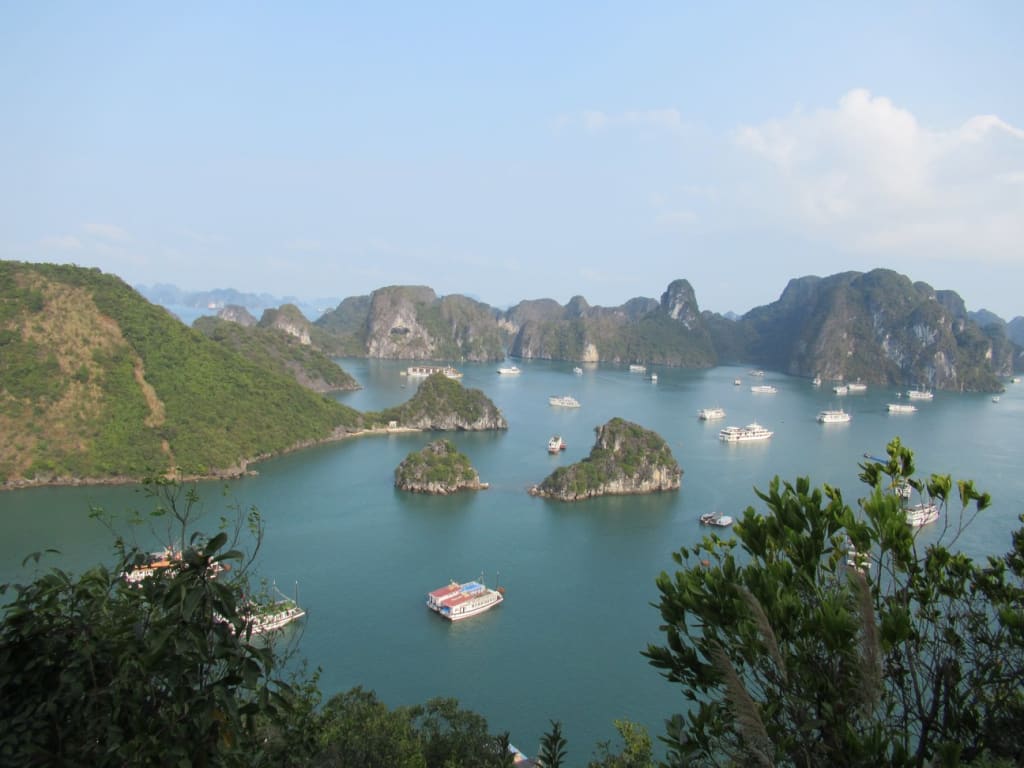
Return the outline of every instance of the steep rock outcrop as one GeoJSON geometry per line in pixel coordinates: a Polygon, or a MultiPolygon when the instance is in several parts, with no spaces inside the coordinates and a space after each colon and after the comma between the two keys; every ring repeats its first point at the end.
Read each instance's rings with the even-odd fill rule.
{"type": "Polygon", "coordinates": [[[238,324],[244,327],[251,327],[256,325],[257,321],[249,311],[243,306],[239,305],[227,305],[218,311],[216,317],[220,319],[238,324]]]}
{"type": "Polygon", "coordinates": [[[574,297],[564,309],[549,300],[522,303],[507,313],[519,328],[509,353],[515,357],[623,364],[638,362],[671,366],[708,367],[715,364],[716,359],[710,336],[690,285],[686,280],[675,280],[668,288],[660,301],[639,296],[616,308],[592,307],[580,296],[574,297]]]}
{"type": "Polygon", "coordinates": [[[311,324],[295,304],[285,304],[277,309],[269,309],[265,310],[259,322],[259,326],[263,328],[275,328],[295,338],[302,344],[308,346],[312,343],[310,333],[311,324]]]}
{"type": "Polygon", "coordinates": [[[481,482],[477,471],[466,456],[458,451],[450,441],[442,439],[431,442],[421,450],[409,454],[395,470],[395,487],[401,490],[422,493],[445,495],[464,490],[480,490],[488,488],[488,484],[481,482]]]}
{"type": "Polygon", "coordinates": [[[385,424],[393,421],[404,428],[445,431],[470,431],[503,430],[509,427],[502,413],[483,392],[477,389],[467,389],[457,381],[449,379],[439,372],[423,380],[412,398],[402,405],[374,414],[366,414],[367,420],[385,424]]]}
{"type": "Polygon", "coordinates": [[[681,481],[682,471],[664,440],[656,433],[620,418],[614,418],[596,430],[597,437],[593,448],[587,458],[567,467],[561,467],[530,490],[531,495],[566,501],[578,501],[602,495],[643,494],[679,489],[681,481]]]}

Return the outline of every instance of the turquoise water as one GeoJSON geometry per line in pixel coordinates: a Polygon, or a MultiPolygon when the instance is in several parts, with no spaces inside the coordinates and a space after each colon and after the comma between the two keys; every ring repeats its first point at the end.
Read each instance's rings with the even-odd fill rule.
{"type": "MultiPolygon", "coordinates": [[[[323,670],[321,686],[329,694],[359,684],[374,690],[391,706],[421,702],[432,696],[452,696],[487,717],[493,731],[509,730],[515,744],[532,754],[551,719],[561,719],[573,764],[586,762],[597,741],[612,738],[617,717],[641,722],[658,736],[665,718],[685,706],[680,690],[662,679],[639,655],[648,642],[660,642],[654,578],[673,565],[670,553],[706,534],[696,519],[711,509],[734,515],[756,502],[752,488],[766,488],[773,475],[840,486],[850,502],[863,492],[856,469],[866,451],[879,456],[894,435],[916,451],[919,470],[971,478],[994,495],[994,505],[960,542],[973,555],[1004,552],[1024,506],[1024,449],[1019,438],[1024,420],[1024,385],[1010,385],[997,404],[987,395],[938,393],[913,415],[890,415],[884,409],[896,392],[875,389],[841,398],[806,381],[769,373],[762,382],[776,385],[778,394],[752,394],[746,369],[724,367],[701,372],[656,368],[657,384],[623,368],[586,366],[584,376],[573,376],[572,364],[520,361],[519,377],[498,376],[495,365],[463,365],[463,385],[482,389],[504,413],[510,425],[506,433],[449,435],[491,485],[488,491],[443,498],[398,493],[392,486],[394,469],[409,452],[420,448],[434,435],[416,434],[364,437],[296,453],[258,465],[260,476],[200,486],[213,528],[226,499],[260,507],[268,527],[259,571],[289,593],[297,582],[300,600],[309,613],[300,634],[300,653],[323,670]],[[618,415],[659,432],[668,442],[684,471],[680,492],[564,504],[532,498],[525,491],[555,468],[588,455],[597,426],[618,415]],[[425,593],[450,581],[480,578],[506,586],[506,602],[486,614],[452,625],[424,607],[425,593]],[[719,428],[756,421],[776,432],[765,444],[728,445],[717,440],[719,428]],[[851,424],[820,425],[814,419],[819,410],[841,406],[853,415],[851,424]],[[696,418],[700,407],[723,406],[728,417],[708,424],[696,418]],[[556,432],[567,438],[568,449],[556,457],[545,452],[548,438],[556,432]],[[547,398],[570,393],[582,403],[579,409],[552,408],[547,398]]],[[[109,555],[110,535],[86,514],[93,504],[115,512],[148,507],[137,488],[43,488],[0,494],[0,582],[27,578],[20,560],[31,551],[52,547],[62,551],[61,565],[74,571],[109,555]]],[[[400,375],[405,363],[345,359],[342,364],[365,388],[337,398],[362,411],[406,401],[416,385],[400,375]]],[[[920,533],[925,538],[937,536],[937,524],[920,533]]]]}

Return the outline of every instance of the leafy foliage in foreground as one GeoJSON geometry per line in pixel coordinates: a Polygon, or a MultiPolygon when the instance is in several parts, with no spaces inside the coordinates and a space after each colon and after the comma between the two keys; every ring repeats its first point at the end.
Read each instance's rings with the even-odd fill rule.
{"type": "Polygon", "coordinates": [[[0,367],[0,432],[6,437],[0,446],[0,482],[45,482],[59,480],[141,477],[175,465],[188,473],[202,474],[238,466],[241,462],[331,436],[335,431],[356,428],[361,421],[358,412],[299,386],[291,377],[259,365],[189,329],[164,310],[145,301],[125,283],[96,269],[0,261],[0,346],[5,364],[0,367]]]}
{"type": "Polygon", "coordinates": [[[966,525],[990,503],[970,482],[933,475],[925,481],[914,477],[913,455],[896,440],[888,446],[888,459],[860,465],[870,492],[853,510],[835,488],[813,489],[807,477],[785,485],[775,478],[767,492],[757,492],[769,511],[762,516],[749,507],[734,529],[738,539],[710,537],[673,555],[681,570],[657,578],[666,646],[649,645],[645,655],[669,680],[680,684],[692,708],[670,719],[667,737],[672,764],[715,765],[728,761],[752,765],[920,765],[996,758],[1021,761],[1024,751],[1019,736],[1024,720],[1024,528],[1014,533],[1012,552],[979,565],[951,548],[966,525]],[[943,536],[921,552],[899,496],[890,491],[908,478],[916,492],[934,498],[944,511],[943,536]],[[851,546],[871,563],[866,569],[849,552],[851,546]]]}

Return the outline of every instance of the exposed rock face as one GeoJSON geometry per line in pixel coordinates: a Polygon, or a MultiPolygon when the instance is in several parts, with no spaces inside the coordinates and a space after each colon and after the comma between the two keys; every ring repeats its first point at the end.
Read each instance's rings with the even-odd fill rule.
{"type": "Polygon", "coordinates": [[[580,296],[573,297],[564,309],[550,300],[524,302],[510,310],[507,315],[519,327],[509,354],[516,357],[624,364],[637,362],[672,366],[707,367],[715,364],[716,359],[710,336],[690,285],[686,280],[677,280],[669,285],[660,302],[650,298],[637,297],[616,308],[592,307],[580,296]]]}
{"type": "Polygon", "coordinates": [[[682,471],[664,440],[657,434],[620,418],[614,418],[596,430],[597,436],[594,448],[586,459],[568,467],[561,467],[529,491],[534,495],[566,501],[576,501],[609,494],[642,494],[679,489],[682,471]]]}
{"type": "Polygon", "coordinates": [[[479,490],[488,488],[488,484],[481,482],[478,473],[472,466],[468,458],[456,450],[455,446],[448,440],[436,440],[427,445],[421,451],[410,453],[395,470],[395,487],[404,490],[414,492],[445,495],[464,490],[479,490]]]}
{"type": "Polygon", "coordinates": [[[424,379],[414,396],[403,405],[381,412],[378,418],[384,422],[396,421],[402,427],[422,430],[461,431],[503,430],[508,428],[507,422],[497,407],[479,389],[466,389],[458,382],[447,378],[440,372],[424,379]]]}
{"type": "Polygon", "coordinates": [[[750,361],[794,375],[827,379],[860,379],[870,384],[922,386],[937,389],[998,391],[1001,386],[996,376],[1010,373],[1012,352],[1000,329],[986,332],[969,318],[960,296],[951,291],[936,291],[923,282],[914,283],[893,271],[879,269],[867,273],[849,272],[824,278],[808,277],[792,280],[776,303],[752,310],[739,321],[750,361]]]}
{"type": "Polygon", "coordinates": [[[217,317],[223,320],[236,323],[245,327],[251,327],[256,325],[256,320],[245,307],[238,305],[227,305],[218,311],[217,317]]]}
{"type": "Polygon", "coordinates": [[[259,322],[260,327],[278,329],[298,339],[300,343],[307,346],[311,344],[310,331],[310,324],[299,309],[293,304],[284,304],[280,308],[265,310],[259,322]]]}

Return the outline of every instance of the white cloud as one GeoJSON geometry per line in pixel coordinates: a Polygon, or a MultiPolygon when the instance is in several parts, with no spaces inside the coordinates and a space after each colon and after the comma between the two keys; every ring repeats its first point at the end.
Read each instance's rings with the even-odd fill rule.
{"type": "Polygon", "coordinates": [[[835,108],[793,115],[737,130],[734,143],[746,153],[762,160],[747,183],[744,204],[776,224],[844,248],[887,255],[982,258],[1003,262],[1021,259],[1020,243],[1024,240],[1024,198],[1018,189],[1024,170],[1024,132],[993,115],[974,116],[952,131],[923,127],[910,111],[898,107],[889,100],[860,89],[848,92],[835,108]]]}

